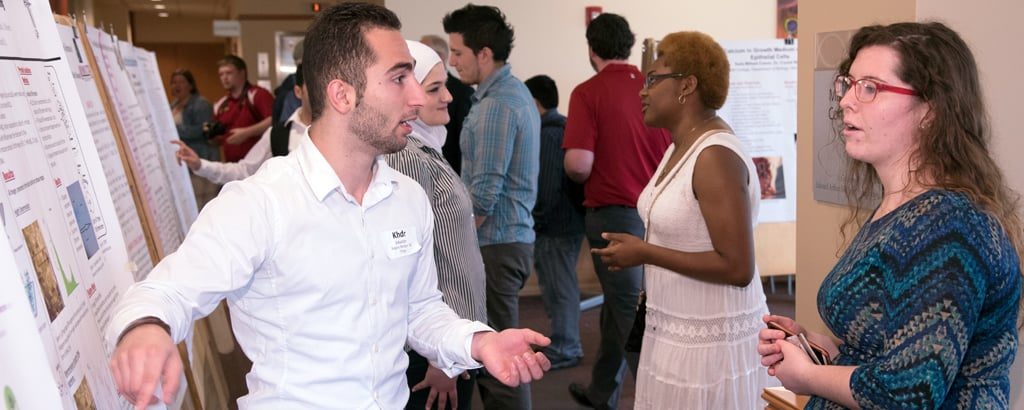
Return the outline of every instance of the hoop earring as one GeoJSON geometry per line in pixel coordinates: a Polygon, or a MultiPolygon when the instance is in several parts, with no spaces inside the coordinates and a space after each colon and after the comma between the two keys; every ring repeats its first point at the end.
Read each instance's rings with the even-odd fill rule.
{"type": "Polygon", "coordinates": [[[679,95],[681,96],[677,97],[677,102],[681,105],[685,105],[686,100],[686,96],[684,95],[679,95]]]}

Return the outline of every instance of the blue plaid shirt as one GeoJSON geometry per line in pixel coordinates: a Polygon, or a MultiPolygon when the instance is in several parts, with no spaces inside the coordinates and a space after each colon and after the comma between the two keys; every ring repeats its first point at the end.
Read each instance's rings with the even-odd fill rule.
{"type": "Polygon", "coordinates": [[[535,238],[532,213],[536,201],[539,166],[540,118],[533,99],[525,85],[511,74],[510,67],[507,63],[482,82],[472,97],[472,107],[464,122],[461,135],[462,165],[461,176],[471,195],[475,215],[487,217],[484,223],[478,230],[480,246],[510,243],[533,243],[535,238]]]}

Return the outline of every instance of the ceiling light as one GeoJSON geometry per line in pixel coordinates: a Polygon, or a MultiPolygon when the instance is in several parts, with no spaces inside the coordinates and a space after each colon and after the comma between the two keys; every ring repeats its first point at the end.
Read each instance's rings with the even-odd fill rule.
{"type": "Polygon", "coordinates": [[[158,13],[158,16],[162,18],[166,18],[169,17],[169,13],[165,12],[162,12],[158,13]]]}
{"type": "Polygon", "coordinates": [[[162,4],[158,4],[154,5],[154,8],[158,10],[162,10],[166,8],[166,6],[162,4]]]}

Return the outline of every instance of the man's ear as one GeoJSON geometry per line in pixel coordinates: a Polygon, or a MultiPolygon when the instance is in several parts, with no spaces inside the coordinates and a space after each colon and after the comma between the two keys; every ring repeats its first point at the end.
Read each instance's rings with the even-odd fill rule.
{"type": "Polygon", "coordinates": [[[494,60],[494,55],[493,50],[488,47],[482,47],[476,56],[478,60],[493,62],[494,60]]]}
{"type": "Polygon", "coordinates": [[[347,114],[356,107],[357,100],[356,89],[351,84],[339,79],[334,79],[327,84],[326,91],[326,106],[342,114],[347,114]]]}

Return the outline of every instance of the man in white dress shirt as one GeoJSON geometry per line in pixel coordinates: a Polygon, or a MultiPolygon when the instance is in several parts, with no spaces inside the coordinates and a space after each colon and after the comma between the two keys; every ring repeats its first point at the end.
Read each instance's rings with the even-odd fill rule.
{"type": "Polygon", "coordinates": [[[272,133],[279,127],[288,127],[287,153],[295,150],[301,141],[306,138],[306,129],[312,121],[311,112],[308,107],[308,93],[302,74],[297,71],[295,78],[294,94],[302,104],[283,124],[275,124],[267,129],[256,143],[239,162],[228,162],[210,161],[202,158],[191,148],[180,140],[176,139],[170,142],[178,146],[176,157],[180,165],[183,161],[195,175],[206,179],[215,184],[222,185],[228,182],[244,179],[254,174],[265,161],[272,157],[272,133]]]}
{"type": "Polygon", "coordinates": [[[405,377],[406,343],[450,376],[467,369],[482,367],[511,387],[538,379],[551,367],[547,358],[531,349],[531,345],[547,346],[549,339],[529,329],[511,329],[496,333],[482,323],[461,319],[443,303],[437,287],[433,250],[433,218],[425,193],[415,181],[390,169],[381,155],[402,149],[425,97],[412,72],[414,62],[399,31],[400,23],[393,13],[379,6],[347,2],[318,14],[306,35],[304,69],[313,121],[306,138],[290,155],[271,159],[250,178],[227,184],[219,196],[205,207],[178,251],[161,261],[146,280],[134,285],[123,297],[108,328],[108,337],[118,345],[109,364],[120,393],[139,408],[162,399],[168,403],[177,389],[182,367],[175,344],[185,339],[194,320],[210,313],[223,298],[229,302],[234,333],[254,365],[247,377],[249,395],[238,400],[239,408],[403,408],[409,394],[405,377]],[[162,398],[153,395],[157,382],[162,382],[162,398]]]}

